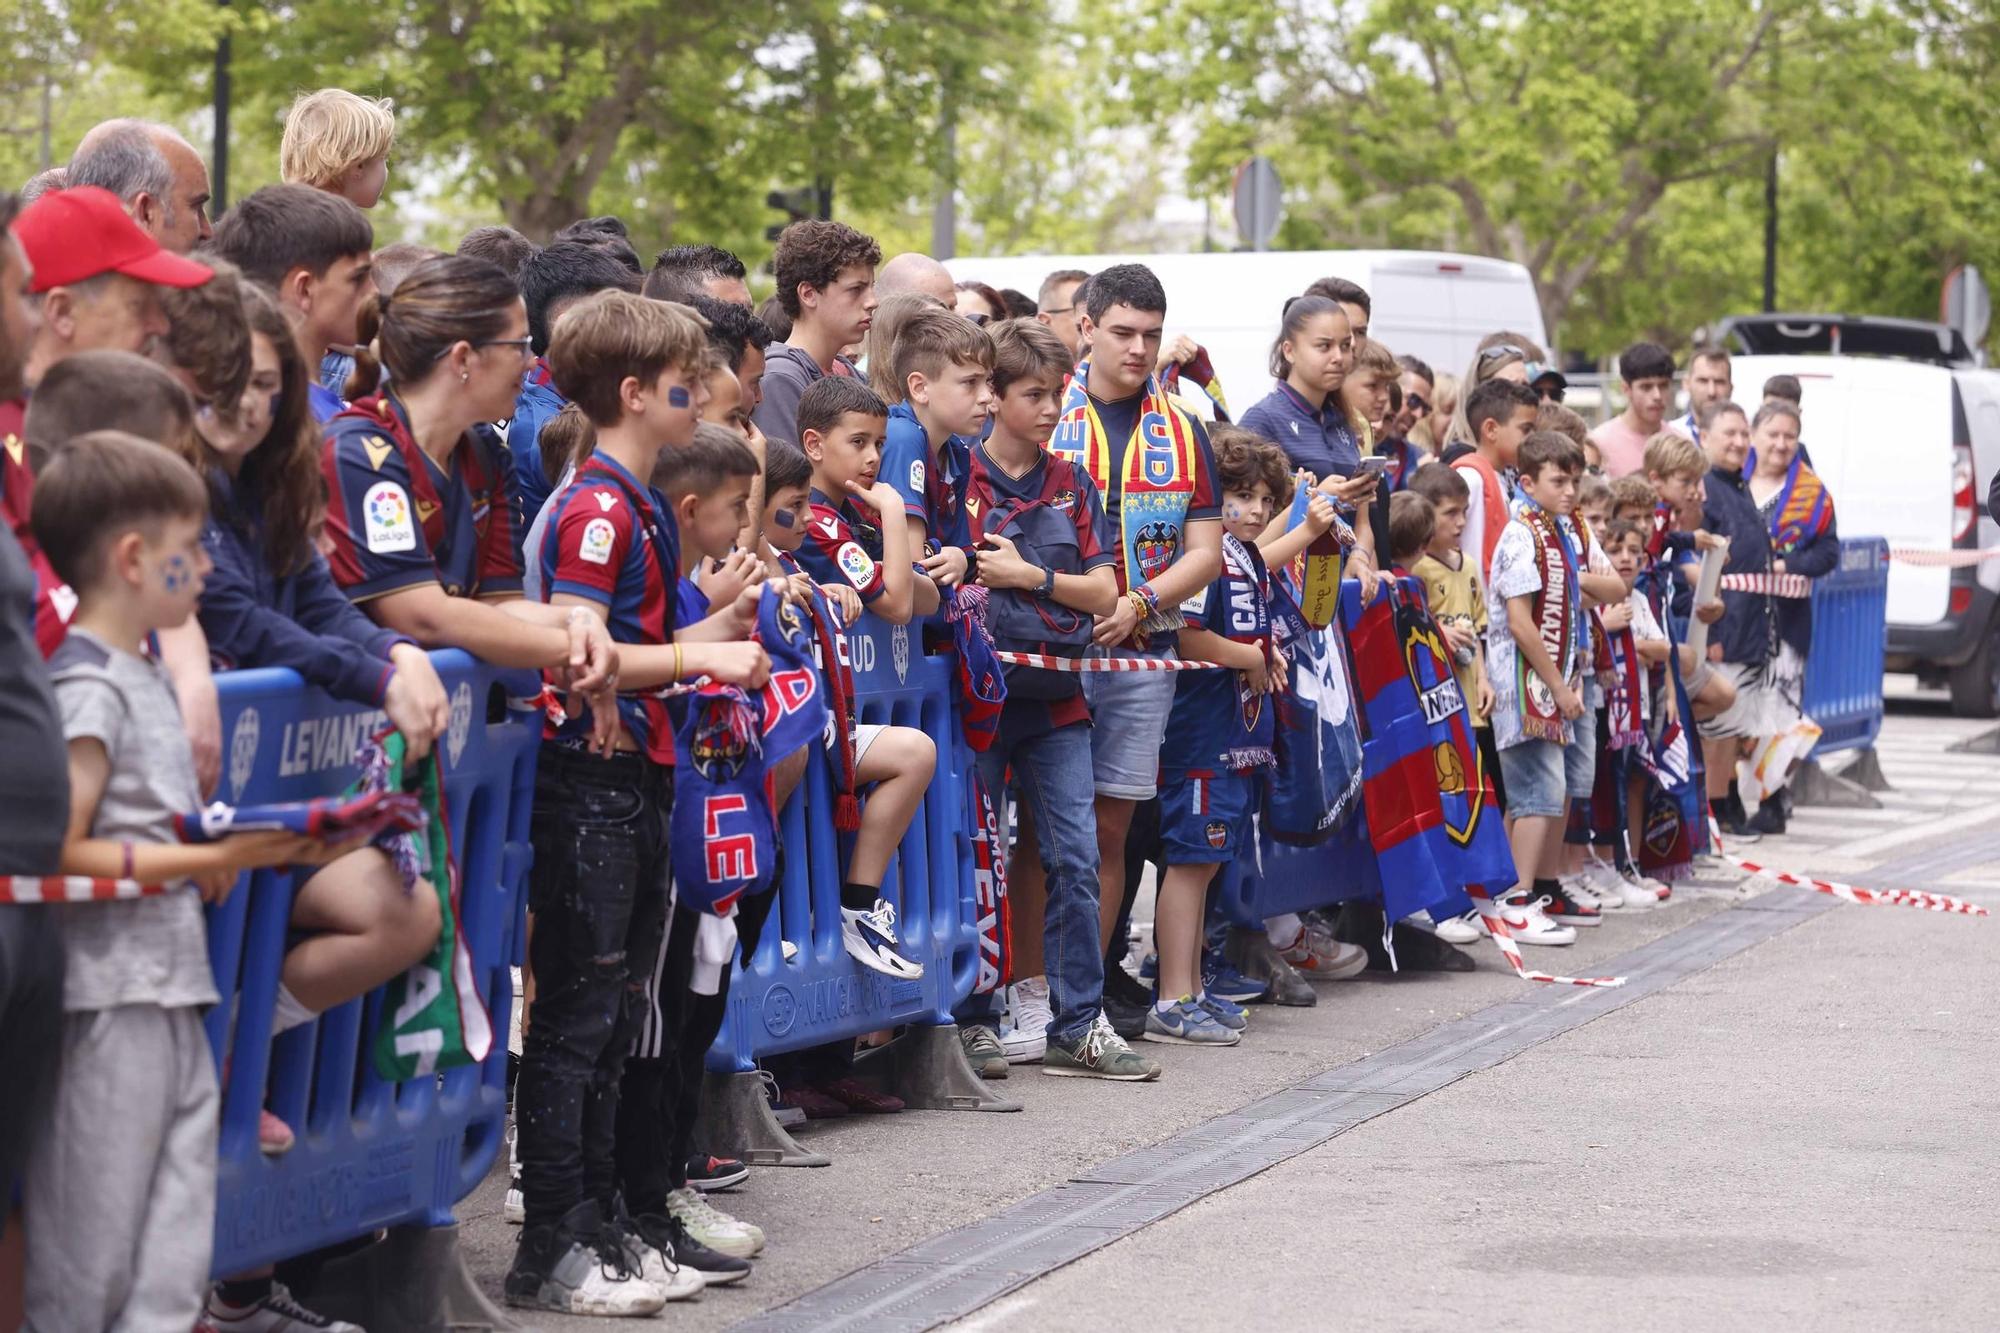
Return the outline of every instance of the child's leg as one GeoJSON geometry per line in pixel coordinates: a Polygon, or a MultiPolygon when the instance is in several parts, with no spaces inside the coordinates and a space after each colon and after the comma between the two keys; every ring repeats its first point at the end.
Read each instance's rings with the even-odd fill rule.
{"type": "Polygon", "coordinates": [[[1517,874],[1516,891],[1532,890],[1535,878],[1547,878],[1547,857],[1560,854],[1564,813],[1567,805],[1568,775],[1563,746],[1551,741],[1527,740],[1499,751],[1510,805],[1509,839],[1517,874]]]}
{"type": "MultiPolygon", "coordinates": [[[[1023,904],[1015,903],[1016,935],[1039,935],[1034,953],[1037,964],[1046,959],[1052,1018],[1048,1034],[1050,1042],[1073,1048],[1085,1036],[1102,1007],[1104,968],[1098,908],[1097,843],[1094,824],[1089,729],[1077,723],[1048,732],[1016,748],[1015,761],[1024,810],[1031,810],[1041,837],[1038,866],[1046,873],[1046,906],[1038,918],[1030,919],[1023,904]]],[[[1037,975],[1019,967],[1016,975],[1037,975]]]]}
{"type": "MultiPolygon", "coordinates": [[[[1015,847],[1007,865],[1012,973],[1016,979],[1046,975],[1045,924],[1050,908],[1047,860],[1042,853],[1038,828],[1025,802],[1018,808],[1015,847]]],[[[1095,825],[1094,813],[1089,811],[1093,838],[1090,851],[1092,911],[1095,915],[1097,902],[1095,825]]]]}
{"type": "Polygon", "coordinates": [[[26,1178],[28,1266],[25,1300],[29,1327],[48,1330],[189,1329],[201,1317],[214,1225],[218,1099],[211,1055],[195,1009],[132,1005],[63,1017],[63,1068],[47,1135],[26,1178]]]}
{"type": "Polygon", "coordinates": [[[1093,806],[1098,852],[1099,904],[1099,932],[1101,941],[1114,939],[1124,897],[1126,874],[1126,846],[1137,801],[1099,794],[1094,798],[1093,806]]]}
{"type": "MultiPolygon", "coordinates": [[[[880,890],[890,861],[907,830],[930,783],[936,766],[936,745],[927,734],[913,728],[894,726],[884,728],[856,764],[857,785],[874,784],[863,805],[860,825],[844,884],[880,890]]],[[[864,910],[873,906],[875,894],[867,902],[847,901],[848,891],[843,887],[843,902],[846,907],[864,910]]]]}
{"type": "Polygon", "coordinates": [[[1154,931],[1159,971],[1158,998],[1162,1004],[1201,992],[1200,963],[1203,912],[1207,887],[1217,868],[1214,863],[1169,865],[1160,884],[1156,902],[1154,931]]]}
{"type": "Polygon", "coordinates": [[[435,889],[425,881],[407,890],[390,859],[378,848],[366,846],[321,867],[295,894],[291,916],[292,925],[312,935],[287,952],[282,975],[283,986],[305,1009],[318,1013],[364,994],[401,973],[430,953],[440,933],[440,907],[435,889]]]}
{"type": "Polygon", "coordinates": [[[1529,890],[1545,861],[1550,844],[1560,839],[1561,816],[1517,815],[1510,830],[1510,841],[1517,870],[1517,890],[1529,890]]]}
{"type": "Polygon", "coordinates": [[[1625,836],[1619,849],[1620,868],[1637,869],[1640,844],[1645,835],[1646,822],[1645,807],[1648,777],[1640,766],[1635,765],[1627,778],[1627,800],[1625,836]]]}

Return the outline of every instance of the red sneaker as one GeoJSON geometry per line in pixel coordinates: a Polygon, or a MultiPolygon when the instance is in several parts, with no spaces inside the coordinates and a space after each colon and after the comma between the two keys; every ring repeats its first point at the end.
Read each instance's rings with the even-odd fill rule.
{"type": "Polygon", "coordinates": [[[811,1087],[801,1086],[782,1089],[777,1106],[797,1108],[809,1120],[839,1118],[849,1113],[846,1104],[811,1087]]]}
{"type": "Polygon", "coordinates": [[[906,1107],[900,1099],[874,1090],[856,1079],[847,1077],[818,1085],[817,1090],[836,1100],[852,1111],[867,1114],[888,1114],[902,1112],[906,1107]]]}

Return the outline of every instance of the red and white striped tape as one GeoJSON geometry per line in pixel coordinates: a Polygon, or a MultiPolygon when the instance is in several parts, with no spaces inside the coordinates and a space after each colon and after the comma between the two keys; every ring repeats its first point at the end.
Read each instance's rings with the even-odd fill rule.
{"type": "Polygon", "coordinates": [[[1812,581],[1806,576],[1793,573],[1741,573],[1721,575],[1720,588],[1724,591],[1731,591],[1762,594],[1783,598],[1800,599],[1809,598],[1812,593],[1812,581]]]}
{"type": "Polygon", "coordinates": [[[1862,905],[1910,906],[1933,912],[1983,917],[1990,914],[1987,908],[1949,895],[1909,889],[1871,889],[1789,873],[1759,864],[1729,853],[1724,847],[1721,831],[1711,815],[1710,830],[1719,858],[1753,875],[1762,875],[1788,885],[1807,888],[1862,905]]]}
{"type": "Polygon", "coordinates": [[[2000,547],[1977,549],[1952,549],[1944,550],[1904,547],[1891,547],[1889,554],[1893,561],[1920,566],[1965,567],[1993,559],[2000,559],[2000,547]]]}
{"type": "Polygon", "coordinates": [[[146,884],[133,880],[59,875],[55,876],[0,876],[0,902],[22,904],[73,903],[128,900],[162,894],[173,886],[162,884],[146,884]]]}
{"type": "Polygon", "coordinates": [[[1220,669],[1221,664],[1181,659],[1151,658],[1094,658],[1076,659],[1032,653],[1009,651],[996,651],[997,658],[1004,663],[1072,673],[1177,671],[1197,669],[1220,669]]]}
{"type": "Polygon", "coordinates": [[[1518,976],[1526,981],[1585,987],[1611,988],[1623,986],[1627,980],[1623,977],[1577,978],[1553,975],[1526,967],[1518,945],[1513,939],[1503,917],[1501,907],[1482,888],[1468,887],[1467,891],[1484,921],[1493,940],[1518,976]]]}

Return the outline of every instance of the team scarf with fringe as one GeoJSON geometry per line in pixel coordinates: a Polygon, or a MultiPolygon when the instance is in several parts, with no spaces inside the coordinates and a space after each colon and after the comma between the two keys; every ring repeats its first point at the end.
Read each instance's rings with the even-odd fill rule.
{"type": "Polygon", "coordinates": [[[1226,423],[1231,420],[1220,379],[1205,348],[1197,346],[1195,356],[1185,364],[1171,363],[1160,375],[1160,386],[1163,393],[1177,393],[1183,380],[1192,381],[1211,402],[1217,421],[1226,423]]]}
{"type": "MultiPolygon", "coordinates": [[[[1120,476],[1110,475],[1116,450],[1088,393],[1091,364],[1087,357],[1076,366],[1066,392],[1063,413],[1048,446],[1050,452],[1084,469],[1106,498],[1117,497],[1121,530],[1121,581],[1126,590],[1136,589],[1170,568],[1182,550],[1187,513],[1194,495],[1198,465],[1195,428],[1185,414],[1171,403],[1155,377],[1148,377],[1132,438],[1125,443],[1120,476]]],[[[1138,627],[1141,635],[1179,630],[1184,622],[1177,606],[1164,602],[1138,627]]]]}
{"type": "MultiPolygon", "coordinates": [[[[1522,498],[1518,516],[1536,541],[1536,564],[1541,584],[1534,596],[1533,609],[1537,635],[1562,681],[1570,682],[1578,665],[1577,632],[1583,613],[1577,554],[1566,526],[1530,498],[1522,498]]],[[[1563,744],[1566,724],[1553,692],[1528,663],[1524,654],[1517,654],[1518,696],[1524,736],[1563,744]]]]}
{"type": "MultiPolygon", "coordinates": [[[[1795,456],[1777,496],[1770,520],[1770,527],[1775,553],[1779,556],[1789,555],[1827,531],[1834,517],[1832,500],[1819,475],[1795,456]]],[[[1744,476],[1754,476],[1755,453],[1752,449],[1745,464],[1744,476]]]]}

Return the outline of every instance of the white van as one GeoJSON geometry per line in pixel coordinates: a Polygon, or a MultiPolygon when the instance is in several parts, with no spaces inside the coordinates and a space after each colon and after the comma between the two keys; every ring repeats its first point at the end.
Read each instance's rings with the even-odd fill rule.
{"type": "MultiPolygon", "coordinates": [[[[1986,511],[1989,489],[2000,466],[2000,370],[1848,355],[1751,355],[1732,358],[1736,399],[1754,412],[1764,381],[1777,374],[1795,375],[1802,387],[1802,441],[1833,497],[1841,537],[1877,535],[1893,546],[1931,551],[1984,548],[2000,544],[2000,527],[1986,511]]],[[[1952,568],[1895,561],[1889,572],[1887,670],[1913,671],[1927,682],[1948,684],[1955,713],[1983,718],[2000,714],[2000,560],[1952,568]]]]}
{"type": "Polygon", "coordinates": [[[996,288],[1014,288],[1034,298],[1048,273],[1069,268],[1092,273],[1115,264],[1140,262],[1155,271],[1168,294],[1167,339],[1185,331],[1204,345],[1214,363],[1233,413],[1237,415],[1270,392],[1269,354],[1285,302],[1322,277],[1343,277],[1368,290],[1372,301],[1371,334],[1398,355],[1415,355],[1440,372],[1463,374],[1481,337],[1499,330],[1517,331],[1546,348],[1543,320],[1531,277],[1522,265],[1488,258],[1437,252],[1355,250],[1147,255],[1053,255],[955,259],[947,262],[956,280],[978,280],[996,288]]]}

